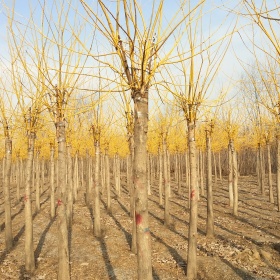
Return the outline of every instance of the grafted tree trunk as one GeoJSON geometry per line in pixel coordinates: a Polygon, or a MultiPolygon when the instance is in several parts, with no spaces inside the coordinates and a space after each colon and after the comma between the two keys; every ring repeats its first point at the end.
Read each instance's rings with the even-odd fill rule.
{"type": "Polygon", "coordinates": [[[90,151],[86,150],[86,166],[87,170],[86,175],[86,187],[85,198],[86,204],[89,208],[90,204],[90,193],[89,191],[91,182],[90,181],[92,177],[91,170],[91,164],[90,159],[89,152],[90,151]]]}
{"type": "Polygon", "coordinates": [[[178,174],[177,183],[178,185],[178,194],[181,194],[181,176],[182,178],[181,169],[181,156],[180,154],[176,154],[176,155],[178,158],[178,167],[177,165],[178,171],[177,170],[178,174]]]}
{"type": "Polygon", "coordinates": [[[36,192],[36,212],[39,212],[40,210],[40,174],[39,176],[40,172],[40,168],[39,157],[40,152],[38,149],[36,153],[35,167],[36,171],[35,170],[36,174],[36,180],[35,184],[36,192]]]}
{"type": "Polygon", "coordinates": [[[147,142],[148,120],[148,91],[142,89],[142,90],[133,90],[134,112],[134,145],[133,177],[135,192],[135,214],[137,238],[137,252],[138,274],[138,280],[152,280],[151,246],[151,240],[148,217],[148,202],[147,179],[147,142]]]}
{"type": "Polygon", "coordinates": [[[262,151],[260,143],[258,143],[258,173],[259,183],[260,191],[263,196],[264,192],[264,177],[263,170],[264,166],[262,154],[262,151]]]}
{"type": "Polygon", "coordinates": [[[197,188],[197,192],[198,200],[200,199],[201,185],[200,170],[200,164],[199,149],[196,149],[196,166],[197,182],[198,186],[197,188]]]}
{"type": "Polygon", "coordinates": [[[173,157],[175,159],[175,163],[173,164],[175,164],[174,169],[174,180],[175,182],[178,181],[178,156],[177,152],[178,154],[177,150],[173,157]]]}
{"type": "Polygon", "coordinates": [[[11,176],[12,156],[12,141],[10,138],[6,137],[5,144],[5,155],[4,182],[4,194],[5,216],[5,240],[6,250],[8,251],[12,248],[13,244],[12,227],[11,210],[10,189],[11,176]]]}
{"type": "Polygon", "coordinates": [[[189,156],[189,151],[187,151],[185,155],[186,171],[186,177],[185,179],[186,183],[186,187],[188,191],[188,208],[190,208],[190,171],[189,156]]]}
{"type": "Polygon", "coordinates": [[[54,153],[54,146],[52,143],[50,146],[50,195],[51,213],[51,218],[54,218],[55,216],[55,187],[54,182],[55,170],[54,153]]]}
{"type": "Polygon", "coordinates": [[[134,153],[134,139],[130,134],[129,137],[129,147],[130,155],[129,155],[131,167],[130,165],[130,175],[129,175],[131,183],[129,190],[130,190],[130,214],[132,218],[132,234],[131,249],[132,253],[137,254],[137,229],[136,224],[135,205],[135,190],[133,176],[134,153]]]}
{"type": "Polygon", "coordinates": [[[232,152],[233,148],[232,144],[232,140],[230,138],[228,148],[228,181],[229,199],[229,203],[230,207],[233,207],[233,167],[232,152]]]}
{"type": "Polygon", "coordinates": [[[69,144],[67,147],[67,191],[66,189],[67,193],[67,220],[68,228],[72,228],[73,210],[73,175],[71,151],[71,147],[69,144]]]}
{"type": "Polygon", "coordinates": [[[40,191],[41,195],[42,194],[44,190],[45,176],[45,165],[44,158],[42,158],[41,165],[41,181],[40,188],[41,186],[40,191]]]}
{"type": "MultiPolygon", "coordinates": [[[[101,232],[100,213],[100,151],[99,140],[95,140],[95,165],[94,184],[94,235],[97,237],[101,237],[101,232]]],[[[99,139],[99,135],[97,131],[98,136],[97,136],[99,139]]]]}
{"type": "Polygon", "coordinates": [[[237,153],[232,142],[232,156],[233,174],[233,193],[234,197],[233,204],[233,214],[237,216],[238,214],[238,170],[237,157],[237,153]]]}
{"type": "Polygon", "coordinates": [[[206,130],[206,150],[207,156],[206,165],[206,169],[207,177],[206,175],[207,191],[207,222],[206,233],[207,237],[213,237],[214,235],[214,221],[213,206],[213,202],[212,181],[212,169],[211,148],[211,134],[209,130],[206,130]]]}
{"type": "Polygon", "coordinates": [[[35,270],[34,243],[33,245],[33,227],[32,208],[31,189],[32,181],[33,165],[34,155],[34,151],[35,133],[31,132],[28,137],[29,142],[28,145],[28,156],[26,164],[26,171],[25,194],[24,198],[25,206],[25,268],[28,273],[33,273],[35,270]]]}
{"type": "Polygon", "coordinates": [[[100,192],[103,196],[105,185],[105,157],[103,153],[101,153],[100,156],[100,192]]]}
{"type": "Polygon", "coordinates": [[[276,175],[277,181],[277,201],[278,211],[280,211],[280,135],[277,135],[277,140],[276,138],[277,142],[277,177],[276,175]]]}
{"type": "Polygon", "coordinates": [[[167,186],[168,196],[170,199],[172,195],[171,190],[171,170],[170,166],[171,168],[170,159],[170,153],[167,148],[167,146],[166,146],[167,162],[167,186]]]}
{"type": "Polygon", "coordinates": [[[197,279],[197,227],[198,205],[198,191],[197,168],[197,161],[195,137],[195,123],[190,121],[188,123],[188,133],[189,153],[190,175],[190,216],[189,221],[188,244],[188,256],[187,265],[186,270],[187,268],[187,279],[197,279]]]}
{"type": "Polygon", "coordinates": [[[114,173],[115,185],[115,189],[118,197],[120,197],[121,193],[120,182],[120,164],[119,157],[118,153],[117,153],[114,158],[114,173]]]}
{"type": "Polygon", "coordinates": [[[73,193],[73,197],[74,203],[77,199],[78,192],[79,178],[79,170],[78,163],[79,165],[78,160],[78,154],[76,151],[75,155],[74,166],[74,180],[73,193]]]}
{"type": "Polygon", "coordinates": [[[272,180],[271,163],[270,145],[269,141],[268,140],[266,143],[267,149],[267,153],[268,173],[268,177],[269,193],[269,201],[274,204],[274,200],[273,189],[272,180]]]}
{"type": "Polygon", "coordinates": [[[66,149],[65,126],[65,121],[62,120],[56,123],[57,134],[58,148],[58,171],[59,169],[58,178],[58,201],[57,214],[58,236],[58,280],[70,280],[69,258],[68,235],[67,221],[66,210],[67,201],[66,186],[66,149]]]}
{"type": "MultiPolygon", "coordinates": [[[[135,213],[134,193],[133,180],[133,164],[134,150],[133,137],[130,135],[128,136],[129,148],[128,162],[127,169],[127,181],[130,197],[130,215],[133,219],[133,217],[135,213]]],[[[136,238],[135,239],[136,241],[136,238]]]]}
{"type": "Polygon", "coordinates": [[[110,166],[109,161],[108,148],[106,148],[105,151],[105,183],[107,195],[107,209],[108,213],[111,213],[111,196],[110,179],[110,166]]]}
{"type": "Polygon", "coordinates": [[[148,195],[151,195],[151,158],[150,154],[148,154],[147,163],[147,181],[148,191],[148,195]]]}
{"type": "Polygon", "coordinates": [[[162,154],[159,146],[158,151],[158,156],[159,172],[158,178],[159,182],[159,205],[163,206],[163,195],[162,191],[163,181],[162,183],[163,179],[163,163],[162,154]]]}
{"type": "Polygon", "coordinates": [[[222,180],[222,175],[221,160],[221,153],[219,150],[219,159],[218,157],[219,161],[219,178],[221,182],[222,180]]]}
{"type": "Polygon", "coordinates": [[[170,171],[168,169],[168,160],[167,153],[166,140],[166,136],[163,140],[163,145],[162,143],[163,149],[163,165],[164,187],[165,195],[164,214],[164,222],[167,227],[169,227],[171,223],[170,218],[170,189],[168,171],[170,174],[170,171]]]}
{"type": "Polygon", "coordinates": [[[217,184],[217,164],[216,159],[216,155],[213,151],[213,155],[214,169],[214,176],[215,184],[217,184]]]}
{"type": "Polygon", "coordinates": [[[20,199],[20,194],[21,178],[20,167],[20,163],[19,154],[17,154],[16,167],[16,193],[17,203],[19,203],[20,199]]]}
{"type": "Polygon", "coordinates": [[[201,194],[203,196],[205,196],[204,183],[204,166],[203,153],[200,149],[199,151],[199,163],[200,161],[199,168],[200,166],[199,171],[200,184],[201,194]]]}

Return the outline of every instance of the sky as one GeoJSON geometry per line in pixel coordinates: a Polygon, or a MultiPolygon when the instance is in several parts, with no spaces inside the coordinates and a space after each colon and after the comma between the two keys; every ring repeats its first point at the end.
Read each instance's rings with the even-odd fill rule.
{"type": "MultiPolygon", "coordinates": [[[[225,56],[213,91],[219,91],[222,87],[226,89],[228,84],[236,82],[241,76],[244,71],[240,62],[251,63],[254,59],[250,50],[251,42],[252,29],[249,21],[243,17],[239,17],[236,28],[237,32],[233,35],[230,46],[225,56]]],[[[206,2],[204,10],[204,15],[201,29],[205,38],[215,30],[219,30],[209,39],[213,42],[227,32],[232,29],[236,21],[236,14],[228,15],[228,10],[233,8],[238,9],[236,6],[237,1],[229,0],[211,0],[206,2]]],[[[8,48],[7,46],[6,27],[7,21],[5,5],[11,5],[13,1],[9,0],[2,0],[0,8],[0,59],[6,63],[7,53],[8,48]]],[[[26,21],[29,16],[30,10],[39,11],[38,0],[15,0],[16,6],[15,5],[16,18],[20,21],[26,21]]],[[[176,10],[180,1],[165,0],[165,10],[163,22],[168,22],[176,10]]],[[[139,3],[143,6],[144,17],[149,17],[152,9],[150,0],[140,0],[139,3]]],[[[255,40],[260,44],[264,42],[259,30],[255,28],[255,40]]],[[[113,0],[104,0],[110,9],[115,4],[113,0]]],[[[48,7],[52,7],[52,4],[58,1],[47,0],[48,7]]],[[[84,10],[79,6],[80,15],[86,17],[84,10]]],[[[71,3],[75,8],[79,1],[72,0],[71,3]]],[[[93,3],[92,7],[96,7],[96,1],[87,0],[88,3],[93,3]]],[[[187,47],[188,42],[186,36],[183,36],[184,43],[187,47]]],[[[40,15],[34,17],[40,22],[40,15]]],[[[197,1],[191,1],[192,5],[197,1]]],[[[165,48],[168,48],[168,41],[165,48]]],[[[64,0],[64,4],[69,2],[64,0]]],[[[235,94],[234,89],[231,94],[235,94]]],[[[69,21],[74,20],[71,17],[69,21]]],[[[82,21],[82,17],[78,21],[82,21]]]]}

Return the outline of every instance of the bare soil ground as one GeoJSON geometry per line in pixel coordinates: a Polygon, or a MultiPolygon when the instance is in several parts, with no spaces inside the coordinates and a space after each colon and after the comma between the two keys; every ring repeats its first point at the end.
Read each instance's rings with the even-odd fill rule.
{"type": "MultiPolygon", "coordinates": [[[[239,182],[239,217],[234,217],[228,203],[227,181],[217,182],[214,187],[215,238],[210,240],[205,237],[206,219],[206,198],[201,196],[199,203],[198,238],[198,279],[228,280],[243,279],[280,279],[280,215],[275,205],[268,203],[268,193],[264,197],[260,196],[255,177],[240,177],[239,182]]],[[[84,190],[80,189],[78,199],[74,206],[73,228],[69,238],[71,257],[71,279],[83,280],[90,279],[113,279],[128,280],[137,279],[137,264],[136,255],[132,254],[130,250],[132,221],[129,216],[129,198],[128,189],[123,179],[121,197],[117,198],[112,186],[112,214],[106,213],[106,194],[102,195],[101,211],[103,234],[103,238],[97,240],[93,235],[93,222],[94,214],[86,206],[84,200],[84,190]]],[[[51,280],[57,278],[57,229],[56,220],[50,220],[50,205],[48,184],[46,184],[41,199],[41,211],[34,215],[34,236],[36,264],[37,268],[34,276],[30,276],[24,272],[24,203],[15,204],[15,190],[14,185],[11,194],[13,198],[12,205],[13,231],[15,244],[10,252],[5,252],[4,219],[4,211],[3,194],[1,190],[0,197],[0,279],[26,279],[51,280]]],[[[188,225],[189,214],[187,196],[187,192],[184,185],[183,190],[184,195],[178,195],[176,191],[177,187],[172,181],[171,211],[173,223],[172,228],[166,228],[163,221],[164,210],[158,203],[157,181],[153,180],[152,194],[149,198],[150,224],[152,243],[152,259],[154,279],[186,279],[185,270],[187,257],[188,225]]]]}

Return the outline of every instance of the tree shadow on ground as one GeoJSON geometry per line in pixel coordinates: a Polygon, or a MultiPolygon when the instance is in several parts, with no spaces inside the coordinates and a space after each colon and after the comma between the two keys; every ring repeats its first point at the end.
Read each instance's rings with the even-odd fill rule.
{"type": "Polygon", "coordinates": [[[55,218],[56,217],[52,218],[49,222],[47,226],[42,233],[40,237],[39,241],[35,250],[34,253],[35,258],[36,266],[38,265],[37,260],[39,257],[41,253],[43,245],[44,245],[45,239],[48,232],[55,220],[55,218]]]}
{"type": "MultiPolygon", "coordinates": [[[[12,220],[23,211],[24,208],[24,204],[22,204],[19,210],[17,211],[19,212],[14,213],[11,217],[12,220]]],[[[0,226],[0,231],[3,231],[5,228],[5,222],[3,222],[0,226]]],[[[4,210],[3,213],[5,212],[4,210]]]]}
{"type": "Polygon", "coordinates": [[[102,254],[108,275],[109,279],[117,280],[113,266],[112,266],[110,258],[108,252],[105,240],[101,240],[100,238],[99,243],[101,248],[102,254]]]}

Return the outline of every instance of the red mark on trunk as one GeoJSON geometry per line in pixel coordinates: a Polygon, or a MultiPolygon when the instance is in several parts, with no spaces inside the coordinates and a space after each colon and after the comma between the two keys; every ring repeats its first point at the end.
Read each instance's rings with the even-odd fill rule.
{"type": "Polygon", "coordinates": [[[24,197],[24,201],[27,202],[28,198],[28,196],[26,194],[24,197]]]}
{"type": "Polygon", "coordinates": [[[61,206],[62,204],[62,200],[60,199],[59,198],[57,202],[58,206],[61,206]]]}
{"type": "Polygon", "coordinates": [[[193,199],[195,195],[195,190],[192,190],[191,195],[191,199],[193,199]]]}
{"type": "Polygon", "coordinates": [[[143,219],[141,215],[136,213],[135,215],[136,217],[136,225],[142,224],[141,223],[143,219]]]}

